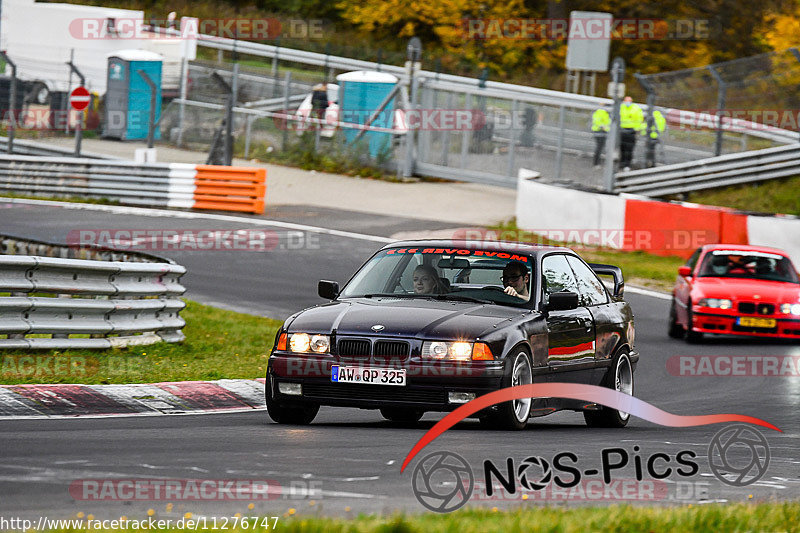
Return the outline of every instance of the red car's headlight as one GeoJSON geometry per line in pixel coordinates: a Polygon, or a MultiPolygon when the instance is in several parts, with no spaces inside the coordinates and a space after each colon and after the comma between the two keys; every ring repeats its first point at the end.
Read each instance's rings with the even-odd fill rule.
{"type": "Polygon", "coordinates": [[[781,313],[785,314],[800,315],[800,303],[791,304],[787,303],[780,306],[781,313]]]}
{"type": "Polygon", "coordinates": [[[732,301],[728,299],[707,298],[703,298],[698,301],[698,305],[702,307],[717,308],[725,310],[732,308],[732,301]]]}

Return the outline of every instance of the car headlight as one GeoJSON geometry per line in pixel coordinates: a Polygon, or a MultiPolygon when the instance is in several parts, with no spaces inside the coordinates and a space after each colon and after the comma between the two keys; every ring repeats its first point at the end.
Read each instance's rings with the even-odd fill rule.
{"type": "Polygon", "coordinates": [[[784,314],[800,315],[800,303],[790,304],[786,303],[781,305],[780,308],[781,312],[784,314]]]}
{"type": "Polygon", "coordinates": [[[725,310],[732,308],[732,301],[728,299],[707,298],[703,298],[699,300],[698,305],[702,307],[717,308],[725,310]]]}
{"type": "Polygon", "coordinates": [[[421,354],[422,358],[441,360],[454,360],[458,361],[481,360],[492,360],[493,356],[489,348],[486,344],[478,342],[476,343],[460,341],[451,342],[437,341],[427,341],[423,343],[421,354]]]}
{"type": "Polygon", "coordinates": [[[310,335],[306,333],[292,333],[289,339],[289,347],[292,352],[297,353],[307,353],[311,352],[320,354],[329,353],[330,345],[330,339],[328,335],[322,335],[318,334],[310,335]]]}

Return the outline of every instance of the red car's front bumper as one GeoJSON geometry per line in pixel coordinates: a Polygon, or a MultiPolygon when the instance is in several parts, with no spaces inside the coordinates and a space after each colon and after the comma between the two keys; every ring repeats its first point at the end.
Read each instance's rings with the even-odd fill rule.
{"type": "Polygon", "coordinates": [[[743,315],[733,310],[721,310],[695,306],[693,306],[693,331],[698,332],[716,334],[751,336],[794,339],[800,339],[800,318],[789,318],[784,314],[779,315],[775,314],[766,316],[743,315]],[[775,326],[762,325],[758,326],[741,324],[743,318],[746,323],[748,320],[769,321],[775,326]]]}

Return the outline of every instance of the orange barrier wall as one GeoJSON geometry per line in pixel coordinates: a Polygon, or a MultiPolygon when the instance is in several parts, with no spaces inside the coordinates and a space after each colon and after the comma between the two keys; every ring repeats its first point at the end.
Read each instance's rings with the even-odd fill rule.
{"type": "Polygon", "coordinates": [[[196,165],[194,200],[194,209],[202,209],[235,211],[262,214],[265,208],[266,180],[266,168],[234,167],[207,165],[196,165]]]}
{"type": "Polygon", "coordinates": [[[633,236],[626,243],[625,250],[643,250],[660,256],[677,256],[688,258],[696,248],[705,244],[722,242],[734,244],[748,244],[747,217],[723,208],[696,207],[664,202],[633,199],[626,200],[625,223],[625,230],[633,236]]]}

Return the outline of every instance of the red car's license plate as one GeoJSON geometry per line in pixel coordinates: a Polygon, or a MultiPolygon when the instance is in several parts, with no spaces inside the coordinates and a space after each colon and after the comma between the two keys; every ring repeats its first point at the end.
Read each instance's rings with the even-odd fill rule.
{"type": "Polygon", "coordinates": [[[776,325],[776,320],[774,319],[761,318],[749,317],[739,317],[736,322],[741,326],[747,327],[766,328],[774,328],[776,325]]]}

